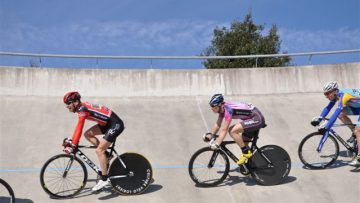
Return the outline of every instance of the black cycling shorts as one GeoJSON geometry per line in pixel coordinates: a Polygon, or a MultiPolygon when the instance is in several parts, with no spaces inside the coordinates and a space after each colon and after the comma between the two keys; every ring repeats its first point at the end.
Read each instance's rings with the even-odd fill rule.
{"type": "Polygon", "coordinates": [[[242,135],[251,139],[257,134],[259,129],[263,128],[265,125],[265,120],[261,112],[256,108],[253,109],[254,116],[250,119],[241,121],[240,123],[242,126],[244,130],[243,134],[242,135]]]}
{"type": "Polygon", "coordinates": [[[103,134],[104,134],[103,138],[109,142],[115,142],[116,139],[118,135],[119,135],[123,132],[124,128],[124,124],[122,120],[113,112],[112,113],[110,117],[110,121],[104,126],[102,126],[98,124],[98,126],[103,134]]]}

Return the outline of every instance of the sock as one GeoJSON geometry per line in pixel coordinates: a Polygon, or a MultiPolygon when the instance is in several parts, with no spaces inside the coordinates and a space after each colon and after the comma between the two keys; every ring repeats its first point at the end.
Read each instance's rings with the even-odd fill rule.
{"type": "Polygon", "coordinates": [[[243,147],[241,149],[242,153],[243,153],[247,154],[250,149],[249,150],[248,146],[243,147]]]}
{"type": "Polygon", "coordinates": [[[102,175],[101,178],[104,182],[105,181],[108,179],[108,175],[102,175]]]}

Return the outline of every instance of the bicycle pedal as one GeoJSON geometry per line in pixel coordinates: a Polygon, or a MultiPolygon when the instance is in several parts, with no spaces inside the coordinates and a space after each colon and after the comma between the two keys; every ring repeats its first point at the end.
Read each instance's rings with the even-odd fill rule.
{"type": "Polygon", "coordinates": [[[247,176],[251,175],[250,174],[250,171],[245,169],[245,168],[241,166],[239,167],[239,171],[242,175],[247,176]]]}

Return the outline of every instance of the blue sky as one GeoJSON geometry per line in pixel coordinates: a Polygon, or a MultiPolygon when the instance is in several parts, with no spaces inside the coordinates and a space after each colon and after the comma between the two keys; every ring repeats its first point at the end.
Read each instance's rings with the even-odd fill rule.
{"type": "MultiPolygon", "coordinates": [[[[281,42],[281,51],[291,53],[356,49],[360,49],[360,0],[321,0],[304,0],[300,1],[282,0],[226,0],[222,1],[206,0],[120,0],[63,0],[59,1],[51,0],[0,0],[0,51],[81,55],[143,56],[191,56],[200,55],[206,47],[210,46],[213,30],[217,27],[228,27],[235,20],[242,21],[247,13],[251,11],[255,23],[264,25],[267,31],[273,23],[278,26],[281,42]]],[[[83,67],[92,67],[167,68],[202,68],[201,61],[167,60],[168,61],[130,60],[121,61],[101,60],[97,63],[92,59],[87,60],[79,59],[54,59],[44,58],[41,66],[68,67],[76,66],[83,67]]],[[[316,56],[311,58],[311,63],[336,63],[360,61],[360,54],[342,54],[340,55],[316,56]]],[[[7,57],[2,56],[0,60],[0,65],[23,65],[28,66],[30,60],[37,64],[39,59],[26,57],[21,58],[7,57]]],[[[298,65],[310,63],[307,57],[298,57],[293,62],[298,65]]]]}

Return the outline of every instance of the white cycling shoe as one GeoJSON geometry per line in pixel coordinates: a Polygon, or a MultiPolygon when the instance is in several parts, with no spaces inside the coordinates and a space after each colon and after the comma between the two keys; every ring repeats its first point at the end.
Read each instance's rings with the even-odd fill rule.
{"type": "Polygon", "coordinates": [[[360,166],[360,157],[358,156],[357,156],[353,159],[354,160],[350,162],[349,165],[354,166],[360,166]]]}
{"type": "Polygon", "coordinates": [[[110,185],[110,182],[108,178],[106,181],[100,180],[98,182],[92,189],[92,191],[97,191],[105,187],[105,186],[110,185]]]}

